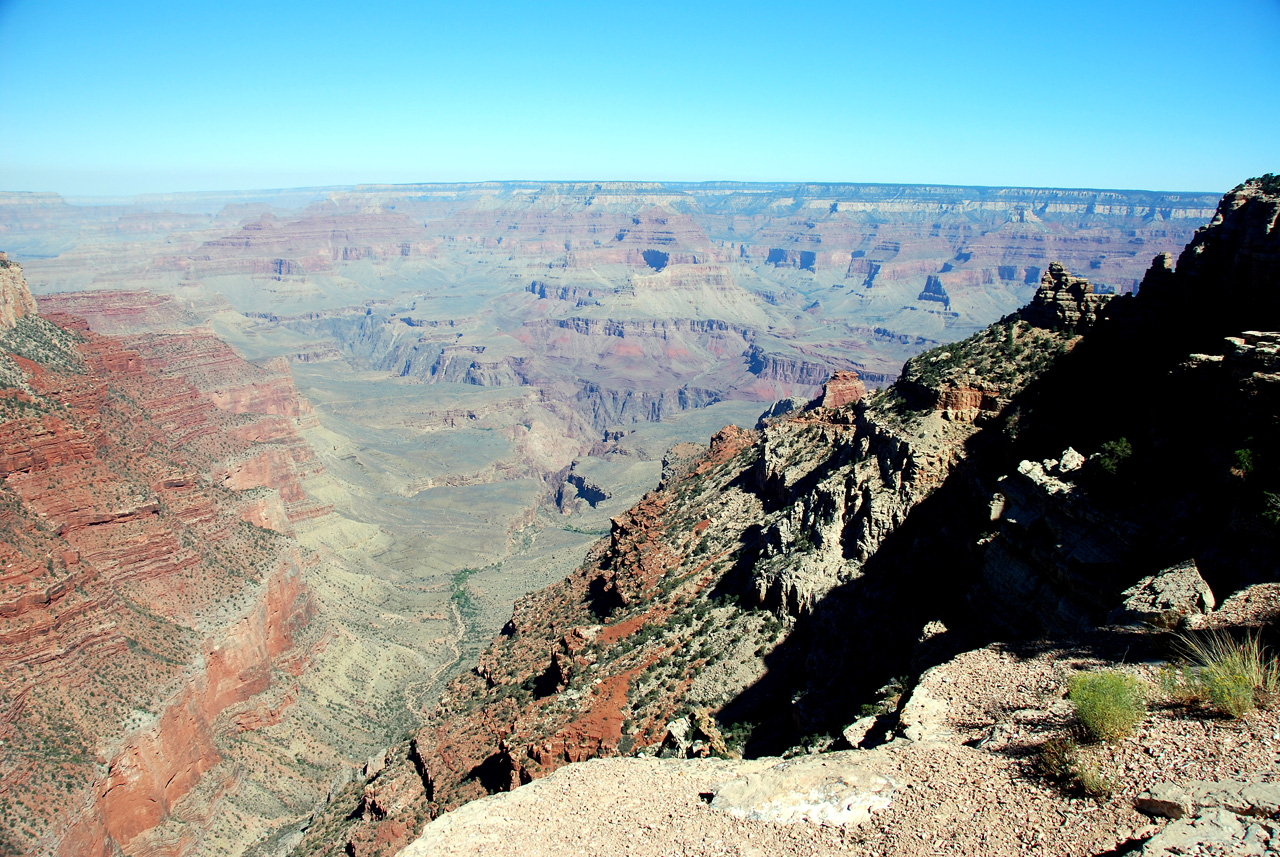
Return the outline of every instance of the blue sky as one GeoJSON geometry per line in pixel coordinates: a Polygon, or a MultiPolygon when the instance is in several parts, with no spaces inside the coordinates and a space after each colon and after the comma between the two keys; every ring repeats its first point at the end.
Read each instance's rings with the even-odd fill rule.
{"type": "Polygon", "coordinates": [[[75,195],[388,182],[558,178],[781,181],[852,181],[1132,188],[1223,191],[1247,176],[1280,169],[1280,0],[1034,3],[890,2],[697,3],[482,3],[172,2],[0,1],[0,190],[49,190],[75,195]]]}

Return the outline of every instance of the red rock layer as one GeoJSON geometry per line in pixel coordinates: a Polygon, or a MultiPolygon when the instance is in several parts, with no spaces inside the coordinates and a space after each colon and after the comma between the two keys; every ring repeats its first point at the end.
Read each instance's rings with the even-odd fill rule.
{"type": "Polygon", "coordinates": [[[61,843],[61,855],[110,854],[113,843],[129,854],[129,844],[139,835],[163,821],[175,804],[220,758],[215,741],[214,721],[223,710],[268,688],[273,661],[293,646],[293,632],[311,618],[314,611],[295,557],[289,557],[268,580],[265,593],[250,613],[230,628],[219,644],[205,643],[204,652],[205,669],[168,704],[156,725],[131,737],[109,762],[106,774],[94,785],[92,810],[77,820],[61,843]]]}
{"type": "Polygon", "coordinates": [[[294,542],[259,527],[289,530],[288,507],[312,510],[301,488],[300,473],[318,466],[292,427],[307,411],[278,367],[254,367],[200,337],[140,337],[129,343],[93,334],[79,319],[53,314],[45,335],[65,345],[67,358],[44,366],[12,355],[28,379],[23,409],[5,409],[0,428],[0,773],[0,840],[17,853],[129,855],[131,841],[161,820],[216,761],[220,712],[268,688],[274,666],[290,659],[294,633],[314,614],[294,542]],[[227,617],[225,605],[238,601],[253,605],[227,617]],[[230,383],[211,384],[222,372],[230,383]]]}
{"type": "Polygon", "coordinates": [[[828,408],[839,408],[847,404],[859,402],[867,393],[866,387],[856,372],[841,371],[833,374],[824,387],[821,400],[821,407],[828,408]]]}
{"type": "Polygon", "coordinates": [[[95,332],[112,335],[148,329],[176,329],[193,324],[195,320],[171,296],[143,290],[122,290],[71,292],[40,296],[37,300],[41,315],[62,314],[83,318],[95,332]]]}

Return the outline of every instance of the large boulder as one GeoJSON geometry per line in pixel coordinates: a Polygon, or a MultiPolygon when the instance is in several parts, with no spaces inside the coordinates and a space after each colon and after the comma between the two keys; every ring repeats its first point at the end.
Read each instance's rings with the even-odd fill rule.
{"type": "Polygon", "coordinates": [[[1214,609],[1216,602],[1211,589],[1201,576],[1194,561],[1188,560],[1151,576],[1146,577],[1122,593],[1123,603],[1109,618],[1113,624],[1147,625],[1169,629],[1181,626],[1193,626],[1214,609]]]}

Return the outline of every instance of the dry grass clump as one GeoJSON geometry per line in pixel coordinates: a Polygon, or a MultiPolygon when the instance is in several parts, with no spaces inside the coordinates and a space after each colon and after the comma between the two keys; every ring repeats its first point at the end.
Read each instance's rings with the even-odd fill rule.
{"type": "Polygon", "coordinates": [[[1079,791],[1097,800],[1106,800],[1115,791],[1115,784],[1103,771],[1097,761],[1091,758],[1071,738],[1050,738],[1040,745],[1036,761],[1040,773],[1048,779],[1079,791]]]}
{"type": "Polygon", "coordinates": [[[1142,684],[1138,679],[1117,670],[1100,670],[1077,673],[1069,682],[1068,698],[1075,708],[1076,717],[1092,739],[1106,742],[1118,740],[1128,736],[1146,713],[1146,702],[1142,684]]]}
{"type": "Polygon", "coordinates": [[[1079,748],[1075,741],[1068,738],[1050,738],[1040,745],[1036,761],[1040,773],[1050,779],[1057,781],[1065,780],[1070,776],[1079,757],[1079,748]]]}
{"type": "Polygon", "coordinates": [[[1260,637],[1255,633],[1248,633],[1239,641],[1224,631],[1200,636],[1183,636],[1176,647],[1188,663],[1161,672],[1161,687],[1167,697],[1185,704],[1200,704],[1237,719],[1262,704],[1271,704],[1280,689],[1280,663],[1261,643],[1260,637]]]}

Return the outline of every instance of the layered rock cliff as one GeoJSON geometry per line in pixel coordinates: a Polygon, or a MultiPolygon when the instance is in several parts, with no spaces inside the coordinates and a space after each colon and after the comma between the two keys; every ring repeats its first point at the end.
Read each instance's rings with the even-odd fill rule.
{"type": "MultiPolygon", "coordinates": [[[[8,852],[54,854],[184,854],[192,842],[148,836],[223,758],[227,711],[273,689],[290,658],[300,666],[294,642],[316,610],[304,577],[306,560],[288,533],[291,511],[308,505],[292,492],[307,461],[291,425],[274,424],[278,413],[298,414],[297,395],[269,383],[270,375],[225,353],[229,379],[264,381],[225,401],[201,391],[199,346],[186,353],[186,373],[173,339],[126,342],[97,335],[71,315],[36,316],[29,300],[11,328],[0,335],[5,388],[0,396],[0,490],[4,567],[0,580],[0,794],[0,839],[8,852]],[[224,462],[284,455],[281,468],[254,472],[230,486],[217,483],[224,462]],[[278,498],[276,514],[259,514],[264,498],[278,498]],[[255,407],[234,408],[243,399],[255,407]]],[[[24,290],[18,265],[4,270],[24,290]]]]}

